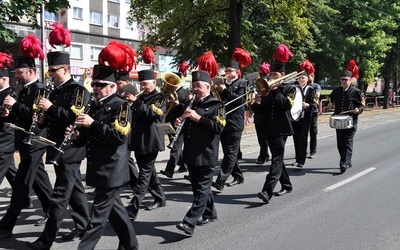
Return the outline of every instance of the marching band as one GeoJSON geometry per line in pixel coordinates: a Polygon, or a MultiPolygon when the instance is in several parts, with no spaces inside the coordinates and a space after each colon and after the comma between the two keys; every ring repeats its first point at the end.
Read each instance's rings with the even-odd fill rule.
{"type": "MultiPolygon", "coordinates": [[[[192,71],[191,90],[182,88],[180,75],[170,72],[164,73],[162,91],[157,90],[155,73],[152,69],[139,71],[140,92],[135,93],[128,87],[127,74],[135,63],[136,52],[114,41],[106,46],[99,55],[99,64],[94,66],[94,74],[92,84],[93,96],[80,84],[74,81],[70,74],[69,54],[64,52],[49,52],[47,56],[50,74],[54,88],[47,87],[37,79],[34,58],[24,56],[14,58],[15,76],[22,88],[17,96],[8,83],[8,71],[11,67],[9,55],[0,55],[0,100],[1,104],[0,145],[0,183],[5,175],[13,188],[10,206],[0,223],[0,240],[11,237],[21,209],[29,202],[29,192],[32,187],[41,202],[45,217],[44,230],[38,240],[26,244],[32,249],[50,249],[55,240],[68,206],[75,225],[70,234],[64,235],[63,240],[81,239],[78,249],[94,249],[102,235],[107,219],[119,237],[119,249],[138,249],[138,243],[132,222],[137,218],[142,201],[148,190],[155,200],[146,210],[152,210],[166,206],[167,200],[155,167],[158,152],[165,150],[165,127],[173,132],[169,134],[171,154],[167,167],[160,172],[171,179],[177,164],[188,168],[193,194],[193,204],[177,228],[189,236],[193,235],[195,227],[208,224],[218,219],[211,187],[222,193],[224,186],[233,186],[244,182],[244,177],[238,162],[239,145],[244,127],[244,114],[246,105],[260,118],[256,125],[261,150],[256,164],[262,164],[271,160],[271,167],[258,197],[265,203],[269,203],[272,197],[290,193],[293,189],[284,161],[285,144],[288,136],[294,136],[296,159],[295,166],[303,169],[306,159],[307,139],[312,113],[318,108],[314,90],[307,82],[309,75],[314,73],[312,65],[299,67],[301,71],[285,75],[285,66],[292,54],[285,45],[280,45],[275,52],[271,69],[260,71],[256,81],[250,82],[241,76],[241,69],[251,63],[241,61],[244,51],[225,65],[224,75],[218,75],[218,66],[211,53],[198,60],[198,69],[192,71]],[[90,209],[81,180],[80,166],[83,158],[87,158],[86,184],[95,187],[94,205],[90,209]],[[129,182],[133,190],[133,197],[128,206],[124,208],[120,196],[122,186],[129,182]],[[46,151],[46,163],[53,163],[57,180],[52,188],[42,158],[46,151]],[[214,170],[218,163],[218,153],[220,140],[224,154],[219,175],[213,183],[214,170]],[[13,163],[14,144],[20,155],[21,160],[17,169],[13,163]],[[278,181],[282,184],[279,192],[273,192],[278,181]],[[137,170],[131,155],[133,151],[139,170],[137,170]],[[234,181],[226,183],[231,174],[234,181]]],[[[363,101],[359,90],[349,85],[354,74],[351,70],[346,70],[341,77],[342,86],[332,92],[331,99],[336,108],[330,124],[336,129],[338,148],[340,155],[340,172],[344,173],[352,165],[351,158],[353,137],[357,127],[357,118],[363,109],[363,101]]],[[[45,56],[36,52],[42,61],[45,56]]]]}

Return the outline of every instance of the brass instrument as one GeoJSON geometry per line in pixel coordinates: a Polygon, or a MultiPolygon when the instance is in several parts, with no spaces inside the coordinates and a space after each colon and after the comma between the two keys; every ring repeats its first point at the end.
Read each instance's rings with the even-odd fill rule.
{"type": "Polygon", "coordinates": [[[219,94],[218,87],[219,86],[223,84],[225,84],[225,79],[222,77],[216,77],[211,79],[211,85],[210,83],[211,88],[211,92],[213,97],[218,100],[221,101],[222,101],[222,99],[219,94]]]}
{"type": "MultiPolygon", "coordinates": [[[[168,103],[174,102],[178,99],[178,95],[176,91],[176,87],[177,89],[181,84],[181,78],[177,75],[171,72],[167,72],[165,73],[164,73],[162,78],[163,84],[161,92],[162,92],[168,103]]],[[[171,103],[165,115],[166,117],[172,109],[172,105],[171,103]]]]}
{"type": "Polygon", "coordinates": [[[24,144],[28,145],[32,145],[32,136],[35,135],[34,132],[33,132],[37,125],[38,120],[42,110],[38,108],[37,107],[41,98],[43,98],[48,99],[50,94],[54,87],[54,85],[55,84],[51,83],[45,88],[47,89],[39,89],[37,98],[36,99],[34,103],[34,105],[36,108],[36,109],[33,116],[32,123],[29,130],[27,132],[29,135],[27,139],[24,143],[24,144]]]}
{"type": "Polygon", "coordinates": [[[257,88],[259,91],[259,93],[265,96],[269,94],[270,89],[272,85],[277,84],[281,85],[282,84],[292,81],[296,80],[299,77],[304,73],[304,71],[296,72],[296,71],[284,76],[277,79],[272,80],[268,81],[266,79],[262,78],[261,77],[256,80],[256,84],[257,88]]]}
{"type": "MultiPolygon", "coordinates": [[[[175,132],[175,134],[172,139],[170,143],[167,147],[171,149],[172,149],[175,143],[179,136],[180,132],[182,128],[185,123],[186,119],[184,118],[184,114],[182,114],[181,118],[182,120],[180,124],[177,128],[175,132]]],[[[190,101],[189,105],[187,106],[186,110],[191,108],[196,97],[195,93],[190,101]]]]}
{"type": "MultiPolygon", "coordinates": [[[[13,88],[12,87],[12,91],[9,95],[14,98],[16,98],[16,90],[19,83],[19,81],[16,81],[16,82],[13,88]]],[[[8,109],[9,111],[10,109],[7,105],[3,104],[0,107],[0,114],[2,114],[4,110],[8,109]]]]}

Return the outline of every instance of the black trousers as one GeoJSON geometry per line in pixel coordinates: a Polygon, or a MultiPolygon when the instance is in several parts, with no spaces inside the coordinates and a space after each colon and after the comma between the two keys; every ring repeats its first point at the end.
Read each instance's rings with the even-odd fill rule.
{"type": "Polygon", "coordinates": [[[66,213],[68,204],[69,204],[72,210],[70,215],[75,223],[75,228],[78,230],[84,230],[87,228],[89,217],[89,210],[86,193],[83,185],[81,181],[80,162],[79,163],[65,164],[61,163],[57,166],[54,166],[56,174],[56,180],[50,202],[49,206],[48,217],[44,230],[39,238],[39,240],[43,242],[47,245],[52,245],[60,228],[66,213]]]}
{"type": "Polygon", "coordinates": [[[272,156],[272,160],[269,173],[266,177],[266,180],[263,186],[262,191],[267,193],[268,195],[272,197],[274,188],[279,180],[283,189],[288,190],[292,190],[292,185],[284,163],[284,158],[285,144],[288,136],[277,136],[275,137],[268,137],[268,142],[271,152],[272,156]]]}
{"type": "Polygon", "coordinates": [[[4,230],[8,230],[12,231],[15,225],[19,215],[24,206],[29,202],[29,191],[32,186],[41,203],[44,212],[47,213],[50,199],[52,192],[52,187],[47,172],[45,171],[42,157],[46,149],[38,149],[31,147],[26,147],[26,149],[20,150],[20,162],[17,173],[14,180],[13,193],[11,199],[10,205],[5,215],[0,222],[0,228],[4,230]]]}
{"type": "Polygon", "coordinates": [[[132,198],[131,202],[138,211],[141,204],[148,190],[154,198],[156,202],[165,203],[166,199],[163,188],[162,189],[161,183],[156,172],[155,165],[155,161],[159,152],[147,154],[139,154],[135,153],[135,157],[139,168],[139,176],[134,193],[134,197],[132,198]]]}
{"type": "Polygon", "coordinates": [[[136,236],[135,231],[120,197],[120,186],[115,188],[96,188],[91,215],[89,226],[89,230],[86,232],[77,249],[84,250],[94,249],[97,243],[100,239],[105,229],[107,220],[107,218],[116,233],[122,246],[126,249],[131,249],[139,245],[136,236]]]}
{"type": "Polygon", "coordinates": [[[243,174],[238,162],[237,156],[240,144],[242,134],[241,130],[240,132],[227,131],[223,130],[223,131],[220,135],[220,139],[224,155],[221,165],[221,169],[218,177],[216,183],[223,187],[230,174],[235,179],[242,181],[244,180],[243,174]]]}
{"type": "Polygon", "coordinates": [[[129,183],[130,187],[134,190],[136,186],[137,181],[139,174],[138,168],[137,167],[135,163],[133,158],[131,157],[130,156],[128,164],[129,168],[130,179],[129,183]]]}
{"type": "Polygon", "coordinates": [[[296,162],[302,164],[304,164],[306,160],[308,141],[307,139],[311,123],[311,116],[307,117],[305,117],[297,121],[292,122],[292,124],[294,132],[293,137],[295,149],[295,154],[296,162]]]}
{"type": "Polygon", "coordinates": [[[347,164],[351,166],[352,165],[351,158],[352,160],[353,144],[353,140],[357,129],[357,125],[356,124],[353,128],[347,129],[337,129],[336,132],[337,144],[337,148],[339,152],[340,158],[340,163],[343,164],[347,164]]]}
{"type": "MultiPolygon", "coordinates": [[[[182,163],[182,155],[183,147],[182,149],[184,139],[183,134],[182,132],[178,137],[172,148],[170,152],[170,157],[168,161],[166,166],[165,171],[173,175],[176,165],[182,163]]],[[[172,141],[172,137],[170,134],[169,137],[170,142],[172,141]]]]}
{"type": "Polygon", "coordinates": [[[319,116],[317,112],[312,112],[312,115],[310,129],[310,154],[316,154],[317,143],[318,125],[318,116],[319,116]]]}
{"type": "Polygon", "coordinates": [[[269,159],[268,147],[268,143],[265,128],[264,124],[262,124],[256,123],[255,126],[256,133],[257,135],[258,143],[260,147],[260,150],[258,158],[259,161],[265,161],[268,157],[269,159]]]}
{"type": "Polygon", "coordinates": [[[7,152],[9,153],[0,152],[0,184],[1,184],[5,176],[11,187],[13,187],[14,179],[16,175],[17,172],[17,168],[15,167],[14,156],[14,152],[7,152]]]}
{"type": "Polygon", "coordinates": [[[193,227],[195,227],[200,217],[213,219],[217,218],[217,212],[214,205],[214,201],[213,194],[211,190],[211,185],[214,171],[214,167],[206,166],[188,166],[189,173],[191,181],[192,190],[194,199],[191,207],[185,216],[183,221],[189,224],[193,227]]]}

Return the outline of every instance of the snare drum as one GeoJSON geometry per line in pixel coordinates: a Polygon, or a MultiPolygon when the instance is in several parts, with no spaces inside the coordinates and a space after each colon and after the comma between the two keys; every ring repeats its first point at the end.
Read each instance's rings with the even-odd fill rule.
{"type": "Polygon", "coordinates": [[[353,127],[353,117],[349,115],[332,115],[330,118],[329,123],[331,128],[340,129],[349,129],[353,127]]]}

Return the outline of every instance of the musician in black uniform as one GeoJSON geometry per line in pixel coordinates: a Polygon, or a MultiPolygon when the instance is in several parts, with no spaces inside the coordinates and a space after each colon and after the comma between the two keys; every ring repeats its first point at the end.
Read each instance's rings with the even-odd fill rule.
{"type": "MultiPolygon", "coordinates": [[[[159,172],[167,177],[172,179],[176,165],[179,164],[180,166],[177,172],[185,172],[186,168],[182,161],[183,134],[180,134],[177,138],[170,152],[170,157],[165,168],[166,169],[159,172]]],[[[171,111],[166,115],[165,121],[170,123],[173,127],[177,118],[182,116],[184,109],[186,98],[187,91],[181,85],[177,86],[171,86],[171,91],[175,91],[177,95],[177,99],[168,103],[169,108],[167,109],[171,111]]],[[[167,134],[171,143],[173,137],[171,134],[167,134]]],[[[175,73],[180,77],[181,77],[180,73],[175,73]]]]}
{"type": "MultiPolygon", "coordinates": [[[[117,86],[117,91],[116,95],[120,98],[125,100],[126,96],[126,94],[124,91],[124,86],[125,86],[129,84],[129,73],[127,72],[119,71],[118,74],[116,82],[117,86]]],[[[138,169],[134,161],[133,157],[129,157],[129,173],[130,177],[129,184],[133,191],[135,189],[139,173],[138,169]]],[[[131,144],[129,140],[128,145],[131,144]]]]}
{"type": "MultiPolygon", "coordinates": [[[[31,145],[25,144],[29,138],[29,134],[25,132],[30,130],[36,108],[35,101],[38,97],[40,92],[44,93],[47,92],[44,84],[39,81],[36,75],[35,58],[23,57],[17,57],[15,60],[15,77],[23,87],[19,92],[17,100],[10,96],[6,96],[3,103],[11,108],[10,121],[19,127],[23,128],[25,131],[15,129],[15,146],[20,155],[20,162],[16,176],[14,180],[14,188],[10,205],[5,215],[0,222],[0,239],[11,237],[14,226],[22,209],[30,201],[29,194],[31,186],[40,200],[44,213],[48,211],[49,202],[52,192],[52,187],[47,172],[45,171],[42,157],[46,150],[46,146],[33,141],[31,145]]],[[[46,131],[35,126],[33,134],[45,137],[46,131]]]]}
{"type": "Polygon", "coordinates": [[[94,93],[96,100],[96,105],[89,110],[88,114],[80,114],[77,118],[75,122],[80,127],[77,134],[78,138],[76,145],[82,145],[86,143],[87,168],[86,175],[86,183],[91,186],[95,187],[95,195],[88,230],[77,248],[83,250],[94,249],[105,229],[107,218],[117,235],[120,241],[120,245],[119,249],[138,249],[138,244],[135,232],[131,222],[121,201],[120,194],[121,187],[129,180],[129,170],[127,167],[131,151],[127,151],[128,135],[130,131],[130,112],[128,103],[120,98],[117,97],[115,93],[117,87],[115,83],[117,75],[117,71],[110,67],[101,65],[95,65],[92,84],[94,93]]]}
{"type": "MultiPolygon", "coordinates": [[[[219,140],[219,135],[222,131],[226,122],[224,116],[224,108],[221,102],[210,95],[210,75],[205,71],[194,71],[192,74],[192,92],[196,96],[192,106],[187,108],[184,113],[185,122],[182,128],[181,132],[184,136],[183,162],[187,164],[193,192],[194,199],[191,207],[185,216],[182,223],[178,224],[177,228],[189,235],[193,235],[195,226],[198,225],[205,225],[217,219],[217,213],[214,204],[214,199],[211,189],[211,185],[215,166],[218,162],[219,140]]],[[[178,118],[175,126],[181,126],[182,120],[178,118]]]]}
{"type": "MultiPolygon", "coordinates": [[[[220,136],[221,143],[224,155],[221,165],[221,169],[215,182],[211,185],[219,191],[222,191],[227,180],[230,174],[234,178],[232,182],[226,184],[229,186],[233,186],[244,182],[244,177],[237,158],[242,134],[244,127],[244,118],[245,105],[226,115],[226,125],[220,136]]],[[[226,83],[218,86],[219,95],[224,101],[228,102],[237,98],[245,93],[247,81],[239,78],[239,63],[233,60],[226,66],[225,73],[226,83]]],[[[225,106],[227,114],[231,110],[236,108],[245,102],[245,97],[242,97],[225,106]]]]}
{"type": "MultiPolygon", "coordinates": [[[[14,158],[15,147],[14,146],[14,129],[10,127],[5,125],[4,122],[7,122],[7,117],[0,116],[0,169],[0,184],[1,184],[5,176],[12,188],[15,176],[17,172],[17,168],[15,167],[14,158]]],[[[3,105],[3,101],[6,96],[14,94],[14,90],[10,87],[9,80],[9,65],[6,67],[0,67],[0,115],[6,107],[3,105]]],[[[0,60],[0,66],[3,64],[0,60]]],[[[5,53],[0,52],[0,54],[5,54],[5,53]]],[[[1,58],[4,55],[0,55],[1,58]]]]}
{"type": "MultiPolygon", "coordinates": [[[[41,235],[36,241],[28,244],[32,249],[42,249],[51,247],[61,226],[68,204],[71,208],[71,217],[75,223],[75,227],[71,233],[62,237],[65,240],[71,240],[77,237],[81,237],[85,232],[88,224],[89,216],[89,210],[86,193],[83,185],[81,181],[81,172],[80,170],[81,162],[85,157],[85,147],[76,147],[69,143],[62,147],[63,153],[61,154],[53,147],[48,147],[46,157],[46,163],[49,164],[53,163],[56,176],[53,192],[50,202],[48,216],[49,218],[41,235]]],[[[45,115],[40,126],[47,127],[47,138],[55,142],[58,149],[63,142],[65,137],[65,131],[67,127],[73,124],[77,116],[84,111],[86,105],[90,99],[90,94],[83,85],[74,81],[70,73],[70,63],[69,54],[65,52],[49,52],[47,55],[50,76],[57,88],[50,93],[49,99],[42,98],[39,102],[38,108],[41,108],[45,115]]]]}
{"type": "Polygon", "coordinates": [[[155,168],[155,162],[159,151],[163,151],[165,147],[164,133],[156,127],[156,123],[163,122],[166,109],[166,105],[164,96],[156,90],[156,83],[153,70],[143,70],[138,72],[139,76],[140,86],[142,93],[139,97],[127,93],[127,100],[132,103],[131,107],[132,111],[132,126],[130,150],[134,151],[139,169],[139,176],[132,200],[126,208],[131,219],[135,221],[140,207],[148,189],[155,200],[153,204],[146,207],[146,210],[152,210],[166,205],[166,198],[155,168]]]}
{"type": "Polygon", "coordinates": [[[303,94],[303,109],[298,120],[292,120],[292,124],[294,132],[293,137],[294,144],[295,150],[295,161],[293,165],[303,169],[306,160],[307,152],[308,141],[307,139],[310,127],[311,126],[312,114],[315,109],[317,109],[317,105],[314,100],[315,96],[315,92],[313,88],[308,84],[308,74],[306,71],[301,75],[299,76],[297,82],[294,83],[299,86],[303,94]]]}
{"type": "Polygon", "coordinates": [[[319,117],[321,111],[320,110],[319,106],[320,100],[319,102],[321,92],[321,88],[319,84],[314,82],[315,74],[316,73],[311,73],[313,74],[309,74],[309,85],[313,88],[315,92],[315,96],[314,98],[317,103],[317,109],[313,110],[312,115],[310,130],[310,134],[309,132],[310,137],[309,158],[312,159],[316,157],[318,126],[318,115],[319,117]]]}
{"type": "Polygon", "coordinates": [[[331,92],[330,97],[330,102],[328,105],[329,110],[334,106],[334,114],[332,115],[337,115],[343,112],[347,115],[351,116],[353,120],[353,127],[348,129],[336,129],[337,148],[340,156],[340,172],[344,173],[347,169],[352,167],[352,162],[351,162],[353,150],[353,143],[355,132],[356,134],[358,119],[358,115],[362,113],[364,108],[364,102],[361,91],[357,87],[352,86],[351,81],[352,77],[355,77],[352,72],[348,70],[344,70],[340,78],[341,86],[336,88],[331,92]]]}
{"type": "MultiPolygon", "coordinates": [[[[284,158],[285,144],[288,136],[293,135],[293,130],[289,116],[288,111],[291,107],[291,98],[286,96],[287,90],[285,88],[279,87],[280,83],[278,82],[270,86],[269,94],[264,98],[260,98],[257,100],[258,104],[254,109],[264,113],[266,117],[266,125],[265,129],[269,147],[272,155],[270,171],[267,176],[261,192],[258,193],[258,197],[268,204],[273,195],[273,191],[278,181],[282,184],[282,189],[277,193],[281,195],[292,191],[292,185],[284,163],[284,158]]],[[[271,71],[270,76],[271,80],[277,79],[284,76],[285,68],[285,64],[283,63],[275,62],[271,71]]],[[[289,84],[286,88],[290,88],[289,84]]]]}

